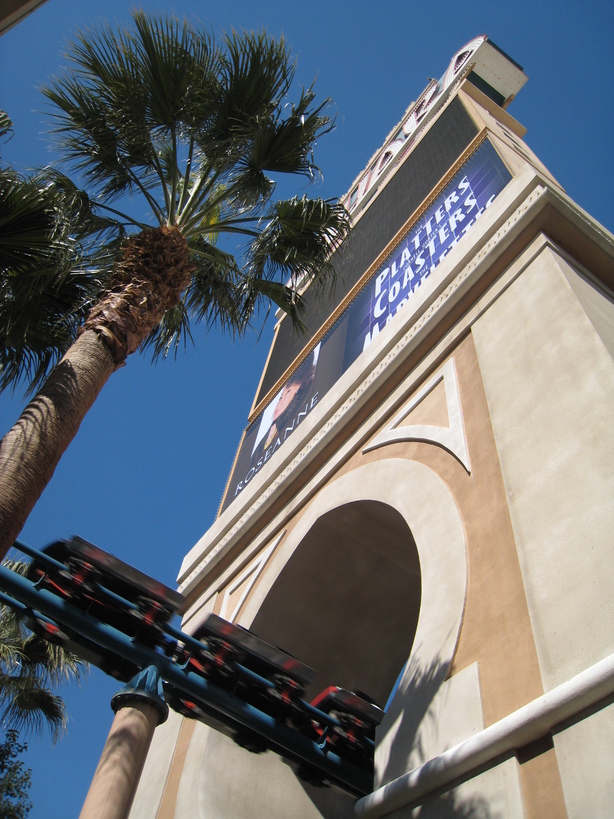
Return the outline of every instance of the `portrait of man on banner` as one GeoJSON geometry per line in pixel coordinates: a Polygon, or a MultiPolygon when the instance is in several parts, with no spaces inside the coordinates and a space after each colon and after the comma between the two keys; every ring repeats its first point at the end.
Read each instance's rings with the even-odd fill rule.
{"type": "Polygon", "coordinates": [[[257,435],[252,452],[252,463],[256,455],[266,451],[269,447],[281,444],[309,412],[315,375],[321,346],[319,343],[312,353],[288,381],[263,412],[257,435]]]}
{"type": "Polygon", "coordinates": [[[238,494],[260,470],[300,424],[318,402],[318,393],[314,391],[314,382],[322,343],[318,343],[314,349],[267,406],[248,432],[241,452],[251,451],[248,464],[240,455],[236,471],[244,476],[237,482],[233,491],[234,495],[238,494]],[[249,444],[250,437],[254,442],[249,444]]]}

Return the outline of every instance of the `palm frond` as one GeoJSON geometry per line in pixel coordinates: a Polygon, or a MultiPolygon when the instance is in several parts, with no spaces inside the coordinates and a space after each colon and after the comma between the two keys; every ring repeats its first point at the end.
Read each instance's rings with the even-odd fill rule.
{"type": "Polygon", "coordinates": [[[191,334],[189,316],[186,309],[185,303],[183,300],[165,312],[162,320],[142,344],[142,350],[151,349],[154,361],[168,356],[171,351],[176,356],[181,346],[186,347],[188,340],[193,343],[193,339],[191,334]]]}
{"type": "Polygon", "coordinates": [[[319,171],[313,160],[313,145],[319,137],[334,127],[334,122],[322,112],[330,105],[330,100],[326,100],[314,109],[309,109],[315,98],[314,89],[303,89],[299,102],[290,106],[290,112],[284,109],[278,109],[268,121],[261,123],[253,141],[251,154],[245,159],[250,168],[273,172],[299,174],[313,178],[319,171]]]}
{"type": "Polygon", "coordinates": [[[0,712],[0,721],[10,727],[20,731],[26,731],[34,733],[41,733],[46,726],[51,732],[54,741],[58,739],[66,726],[66,715],[64,703],[61,698],[42,686],[38,680],[27,676],[0,674],[0,708],[4,709],[0,712]]]}
{"type": "Polygon", "coordinates": [[[181,346],[193,341],[190,325],[191,321],[204,324],[207,330],[216,325],[233,333],[245,330],[245,291],[241,272],[233,255],[199,237],[191,244],[191,254],[196,266],[191,282],[181,301],[173,308],[167,311],[163,319],[144,342],[143,349],[152,349],[153,359],[166,358],[172,350],[176,355],[181,346]]]}
{"type": "Polygon", "coordinates": [[[251,282],[246,301],[244,307],[245,314],[244,319],[246,323],[250,322],[260,302],[264,302],[267,306],[271,303],[281,309],[291,320],[295,332],[301,334],[307,332],[308,328],[300,317],[304,312],[306,307],[303,298],[294,288],[279,282],[262,279],[258,279],[251,282]]]}
{"type": "Polygon", "coordinates": [[[211,87],[218,55],[213,39],[209,33],[202,30],[197,32],[186,21],[180,22],[177,18],[148,16],[141,12],[136,12],[134,16],[135,26],[138,36],[133,39],[134,56],[138,67],[140,80],[146,88],[148,125],[152,129],[162,129],[166,134],[198,124],[202,128],[202,118],[207,119],[211,114],[213,95],[211,87]]]}
{"type": "Polygon", "coordinates": [[[112,265],[122,232],[117,222],[96,215],[86,194],[58,172],[49,170],[28,179],[4,168],[0,173],[0,198],[3,204],[0,214],[0,390],[10,386],[14,389],[23,381],[29,382],[28,392],[35,389],[73,341],[78,327],[101,289],[112,265]]]}
{"type": "Polygon", "coordinates": [[[199,263],[185,297],[186,307],[194,320],[205,325],[207,329],[217,326],[232,333],[240,333],[245,329],[244,312],[244,290],[243,275],[234,256],[200,238],[194,245],[194,253],[199,263]]]}
{"type": "Polygon", "coordinates": [[[227,166],[240,160],[249,146],[260,121],[268,121],[290,88],[295,72],[295,64],[291,61],[289,51],[283,38],[279,40],[270,37],[264,32],[239,34],[233,31],[224,41],[225,50],[220,60],[220,79],[215,106],[215,118],[210,127],[199,136],[198,143],[204,154],[227,166]]]}
{"type": "MultiPolygon", "coordinates": [[[[60,647],[45,641],[28,629],[26,621],[9,606],[0,605],[0,721],[5,721],[7,726],[38,733],[45,727],[49,728],[55,741],[66,726],[66,716],[63,700],[50,689],[71,679],[81,681],[87,674],[90,668],[82,659],[60,647]]],[[[3,560],[3,566],[22,575],[27,573],[29,565],[26,561],[3,560]]]]}
{"type": "Polygon", "coordinates": [[[307,281],[324,282],[334,281],[334,272],[331,267],[330,258],[332,251],[343,241],[350,229],[349,215],[340,203],[318,199],[296,198],[276,202],[260,234],[250,246],[248,254],[247,275],[248,280],[294,279],[299,274],[307,281]]]}
{"type": "MultiPolygon", "coordinates": [[[[212,38],[205,31],[196,32],[186,23],[171,17],[154,17],[136,11],[134,15],[135,31],[114,30],[109,26],[81,34],[68,53],[74,72],[51,83],[42,91],[54,105],[54,131],[58,134],[65,157],[75,168],[85,173],[103,198],[113,198],[122,193],[139,191],[147,197],[147,192],[159,185],[165,193],[167,212],[171,203],[165,185],[165,176],[158,160],[160,145],[171,140],[187,138],[211,116],[212,102],[215,98],[216,72],[213,68],[218,57],[212,38]]],[[[163,220],[155,199],[147,198],[161,224],[163,220]]]]}
{"type": "Polygon", "coordinates": [[[6,112],[0,109],[0,139],[5,137],[8,134],[12,132],[12,126],[13,124],[10,118],[6,112]]]}

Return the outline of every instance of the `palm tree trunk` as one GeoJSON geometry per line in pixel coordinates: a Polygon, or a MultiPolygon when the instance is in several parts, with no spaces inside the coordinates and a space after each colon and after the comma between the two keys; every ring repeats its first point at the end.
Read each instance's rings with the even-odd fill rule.
{"type": "Polygon", "coordinates": [[[76,341],[50,375],[42,389],[28,405],[15,425],[0,442],[0,561],[14,543],[28,516],[53,474],[62,455],[75,436],[83,419],[111,374],[136,350],[158,324],[168,309],[177,305],[195,267],[190,263],[188,246],[177,228],[160,227],[146,230],[132,236],[125,242],[121,258],[116,263],[108,289],[93,307],[76,341]]]}
{"type": "Polygon", "coordinates": [[[24,410],[18,421],[0,442],[0,559],[2,559],[17,537],[29,514],[51,478],[62,455],[76,434],[83,419],[116,366],[109,349],[96,332],[88,330],[78,338],[51,374],[42,389],[24,410]]]}

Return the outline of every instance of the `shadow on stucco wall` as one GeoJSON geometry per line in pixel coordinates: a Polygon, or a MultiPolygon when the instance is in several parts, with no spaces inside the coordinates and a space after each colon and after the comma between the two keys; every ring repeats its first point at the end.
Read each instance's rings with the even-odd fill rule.
{"type": "MultiPolygon", "coordinates": [[[[425,668],[413,660],[400,676],[398,686],[384,722],[378,730],[377,742],[381,741],[390,731],[402,739],[402,749],[395,743],[394,758],[389,757],[383,766],[380,759],[380,782],[387,782],[403,774],[427,760],[428,755],[423,738],[425,731],[434,732],[437,728],[432,703],[448,672],[449,664],[437,660],[425,668]]],[[[413,819],[502,819],[498,811],[494,811],[484,798],[476,795],[466,795],[450,789],[427,796],[423,802],[389,814],[396,819],[409,816],[413,819]]],[[[305,790],[324,819],[348,819],[355,816],[353,799],[325,788],[318,788],[302,783],[305,790]]],[[[454,782],[451,786],[455,787],[460,783],[454,782]]]]}

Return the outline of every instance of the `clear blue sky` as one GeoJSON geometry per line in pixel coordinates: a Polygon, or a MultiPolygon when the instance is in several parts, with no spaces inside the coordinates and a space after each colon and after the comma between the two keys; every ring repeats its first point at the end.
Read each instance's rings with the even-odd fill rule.
{"type": "MultiPolygon", "coordinates": [[[[612,190],[614,186],[614,9],[611,0],[441,2],[416,3],[411,0],[317,0],[311,3],[236,0],[163,3],[143,1],[140,8],[170,12],[209,24],[215,32],[265,26],[272,35],[285,34],[298,61],[298,82],[309,86],[315,78],[318,95],[335,99],[338,129],[323,139],[315,152],[325,178],[312,193],[327,197],[343,195],[409,105],[427,85],[427,77],[441,77],[455,51],[482,32],[523,66],[530,79],[508,111],[528,129],[526,141],[566,189],[569,195],[610,230],[614,229],[612,190]]],[[[184,556],[213,521],[267,354],[271,334],[266,332],[258,344],[255,333],[239,343],[218,334],[195,334],[196,346],[176,360],[152,366],[147,358],[136,356],[112,378],[90,413],[22,533],[22,540],[39,548],[57,538],[78,534],[172,586],[184,556]]],[[[36,87],[61,69],[64,43],[77,28],[93,26],[103,15],[109,22],[127,22],[132,4],[123,0],[52,0],[0,39],[0,106],[14,119],[15,135],[2,149],[2,159],[22,169],[55,161],[44,134],[43,100],[36,87]]],[[[31,740],[26,759],[33,770],[33,819],[63,819],[78,815],[112,719],[109,701],[118,684],[96,671],[82,687],[64,691],[71,718],[67,736],[54,747],[47,736],[31,740]]],[[[0,395],[0,435],[12,425],[24,404],[22,395],[0,395]]]]}

